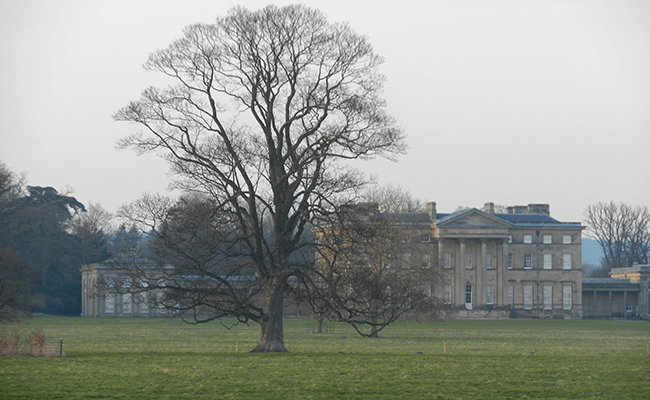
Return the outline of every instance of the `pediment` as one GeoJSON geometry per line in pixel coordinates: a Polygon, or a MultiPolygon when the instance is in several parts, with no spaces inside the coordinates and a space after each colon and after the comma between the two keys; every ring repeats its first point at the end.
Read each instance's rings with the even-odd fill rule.
{"type": "Polygon", "coordinates": [[[511,224],[501,219],[477,209],[470,209],[455,213],[450,215],[437,223],[437,227],[450,227],[452,226],[457,227],[459,226],[481,228],[479,227],[502,228],[509,228],[513,226],[511,224]]]}

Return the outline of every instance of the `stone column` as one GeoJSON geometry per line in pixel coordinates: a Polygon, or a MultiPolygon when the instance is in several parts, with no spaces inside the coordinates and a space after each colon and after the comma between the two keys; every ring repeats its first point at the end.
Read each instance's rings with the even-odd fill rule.
{"type": "Polygon", "coordinates": [[[481,262],[477,263],[476,280],[476,295],[477,297],[476,302],[476,306],[481,306],[486,304],[487,280],[487,244],[486,239],[481,239],[481,262]]]}
{"type": "Polygon", "coordinates": [[[509,250],[508,240],[503,238],[502,245],[502,260],[497,264],[501,270],[500,279],[501,277],[501,290],[498,290],[500,302],[500,305],[504,306],[507,305],[508,285],[508,266],[507,266],[509,250]]]}
{"type": "Polygon", "coordinates": [[[466,276],[465,263],[465,239],[459,239],[460,247],[459,261],[457,264],[457,287],[456,304],[462,307],[465,303],[465,284],[467,280],[466,276]]]}
{"type": "Polygon", "coordinates": [[[609,293],[608,303],[609,315],[611,318],[612,314],[612,292],[611,290],[607,293],[609,293]]]}

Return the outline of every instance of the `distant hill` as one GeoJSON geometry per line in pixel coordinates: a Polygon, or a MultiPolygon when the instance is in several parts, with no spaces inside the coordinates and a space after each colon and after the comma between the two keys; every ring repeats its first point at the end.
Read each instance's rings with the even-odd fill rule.
{"type": "Polygon", "coordinates": [[[597,241],[592,239],[582,238],[582,264],[586,263],[594,265],[600,265],[600,261],[603,256],[603,253],[601,248],[597,241]]]}

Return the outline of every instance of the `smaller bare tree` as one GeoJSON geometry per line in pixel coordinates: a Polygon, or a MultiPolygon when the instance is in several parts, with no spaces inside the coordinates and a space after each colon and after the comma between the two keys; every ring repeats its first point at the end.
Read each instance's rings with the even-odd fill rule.
{"type": "Polygon", "coordinates": [[[421,213],[397,213],[381,212],[377,203],[364,203],[342,208],[326,227],[317,230],[317,273],[309,279],[301,277],[306,298],[318,316],[350,324],[363,337],[378,337],[379,332],[402,316],[425,312],[435,312],[439,303],[437,297],[431,295],[437,290],[439,275],[437,267],[428,245],[422,242],[422,235],[428,235],[428,219],[421,213]]]}

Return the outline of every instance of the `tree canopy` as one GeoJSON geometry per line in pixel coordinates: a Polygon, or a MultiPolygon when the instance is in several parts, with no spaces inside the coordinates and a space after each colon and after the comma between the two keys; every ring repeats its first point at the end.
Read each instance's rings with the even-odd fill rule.
{"type": "MultiPolygon", "coordinates": [[[[385,102],[379,95],[385,78],[376,70],[382,59],[374,53],[367,38],[354,32],[347,24],[330,23],[321,12],[301,5],[282,7],[270,6],[254,11],[238,6],[211,24],[197,24],[186,27],[183,36],[165,49],[152,53],[145,65],[146,69],[163,73],[176,83],[163,89],[151,88],[144,90],[141,99],[130,103],[115,114],[116,120],[139,123],[145,131],[124,138],[120,144],[140,152],[157,151],[167,159],[176,178],[175,187],[208,196],[222,227],[232,226],[237,235],[233,247],[258,278],[264,293],[262,305],[241,307],[234,313],[261,324],[261,342],[254,351],[263,352],[286,351],[282,326],[283,297],[289,289],[288,278],[310,271],[311,264],[294,262],[310,243],[305,240],[305,233],[316,220],[335,211],[339,204],[348,202],[368,180],[340,161],[348,159],[364,159],[376,156],[394,157],[405,150],[404,135],[385,110],[385,102]]],[[[195,274],[210,276],[209,268],[196,264],[195,274]]],[[[216,304],[212,312],[219,313],[221,305],[216,304]]]]}

